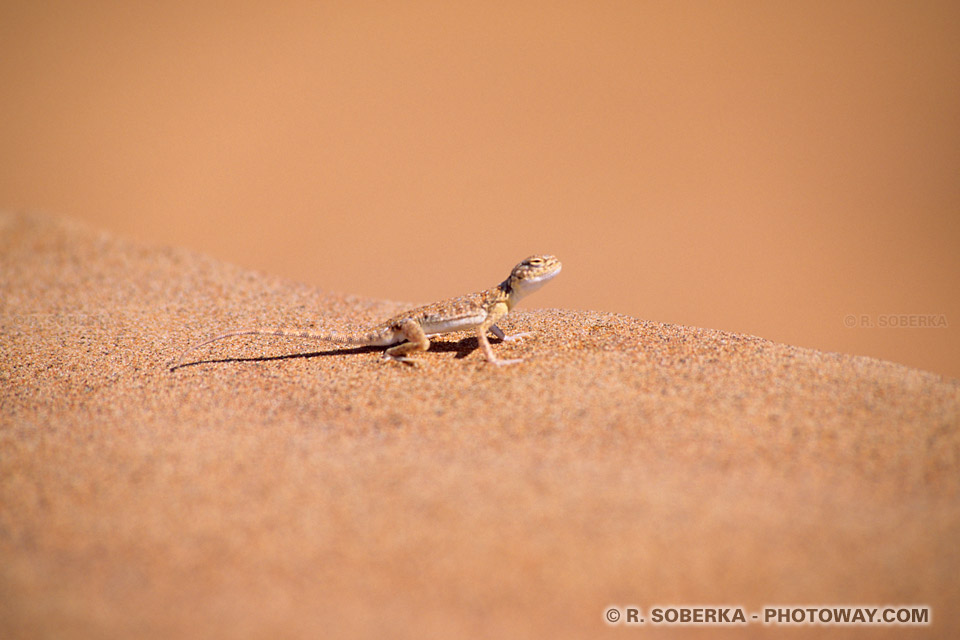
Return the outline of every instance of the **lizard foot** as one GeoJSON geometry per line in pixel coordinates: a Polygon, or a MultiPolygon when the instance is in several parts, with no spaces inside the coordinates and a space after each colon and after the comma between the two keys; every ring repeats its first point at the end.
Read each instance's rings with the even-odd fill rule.
{"type": "Polygon", "coordinates": [[[418,359],[406,356],[399,356],[391,355],[385,352],[381,358],[382,361],[388,361],[401,363],[405,364],[409,366],[416,366],[418,363],[418,359]]]}
{"type": "Polygon", "coordinates": [[[523,362],[523,359],[500,359],[490,360],[489,363],[498,366],[502,366],[515,364],[523,362]]]}

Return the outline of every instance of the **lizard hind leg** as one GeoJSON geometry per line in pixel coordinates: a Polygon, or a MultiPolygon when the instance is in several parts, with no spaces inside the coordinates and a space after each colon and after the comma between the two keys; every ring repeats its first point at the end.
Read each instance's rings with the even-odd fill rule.
{"type": "Polygon", "coordinates": [[[411,353],[428,350],[430,345],[429,339],[418,322],[411,318],[407,318],[398,326],[407,341],[395,346],[391,347],[384,352],[383,358],[411,364],[415,364],[415,360],[407,355],[411,353]]]}

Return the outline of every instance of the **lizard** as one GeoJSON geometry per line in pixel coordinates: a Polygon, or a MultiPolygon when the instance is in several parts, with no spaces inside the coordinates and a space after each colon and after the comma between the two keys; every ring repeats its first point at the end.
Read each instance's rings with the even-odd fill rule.
{"type": "Polygon", "coordinates": [[[430,345],[430,339],[444,333],[475,330],[480,347],[487,362],[499,366],[522,362],[522,359],[499,359],[494,353],[487,337],[488,331],[502,341],[512,341],[526,337],[529,332],[507,336],[497,325],[521,299],[536,291],[561,271],[561,262],[553,255],[534,255],[525,259],[515,266],[504,281],[487,290],[438,302],[406,311],[367,329],[346,333],[334,332],[324,333],[278,330],[238,329],[219,334],[182,351],[169,371],[179,368],[188,354],[201,347],[226,338],[245,335],[276,336],[324,341],[351,346],[388,346],[383,355],[386,360],[416,364],[409,354],[427,351],[430,345]]]}

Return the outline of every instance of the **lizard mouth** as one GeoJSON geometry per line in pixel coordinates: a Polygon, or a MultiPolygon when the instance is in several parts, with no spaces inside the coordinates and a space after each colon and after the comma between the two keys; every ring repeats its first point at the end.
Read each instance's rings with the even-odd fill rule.
{"type": "Polygon", "coordinates": [[[538,290],[552,278],[559,274],[561,268],[558,264],[555,268],[542,274],[525,278],[514,285],[515,289],[515,294],[518,300],[538,290]]]}
{"type": "Polygon", "coordinates": [[[557,265],[556,268],[543,274],[531,277],[524,280],[524,284],[530,284],[546,282],[554,277],[559,274],[562,268],[562,265],[557,265]]]}

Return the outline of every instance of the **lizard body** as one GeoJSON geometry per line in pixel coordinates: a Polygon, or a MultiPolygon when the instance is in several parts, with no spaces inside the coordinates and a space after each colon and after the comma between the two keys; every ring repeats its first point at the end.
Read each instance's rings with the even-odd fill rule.
{"type": "Polygon", "coordinates": [[[185,356],[197,348],[230,337],[244,335],[260,335],[299,338],[324,341],[353,346],[390,346],[384,353],[384,358],[405,362],[413,362],[408,354],[429,349],[431,337],[452,332],[474,330],[486,360],[492,364],[503,365],[517,363],[519,359],[508,360],[498,359],[493,352],[487,336],[487,331],[504,341],[518,340],[528,334],[507,335],[495,324],[509,313],[520,300],[538,289],[560,272],[562,264],[552,255],[538,255],[529,257],[517,265],[506,280],[487,290],[446,300],[406,311],[368,329],[349,333],[332,332],[326,333],[248,329],[236,330],[221,334],[188,348],[182,352],[171,370],[180,366],[185,356]]]}

